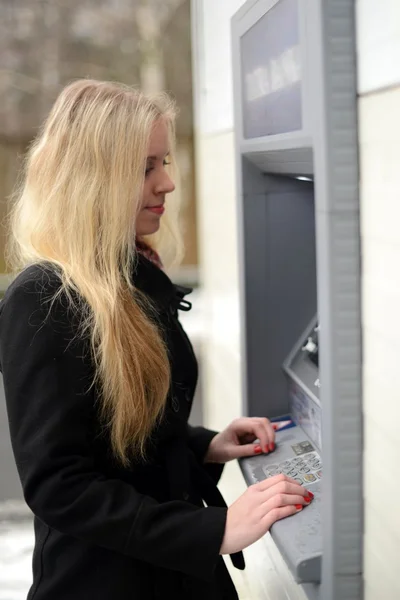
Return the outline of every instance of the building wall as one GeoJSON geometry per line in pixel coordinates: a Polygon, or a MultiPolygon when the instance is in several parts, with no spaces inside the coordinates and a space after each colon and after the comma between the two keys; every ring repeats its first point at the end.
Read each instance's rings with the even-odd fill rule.
{"type": "Polygon", "coordinates": [[[357,4],[357,28],[359,100],[362,262],[363,266],[363,342],[364,364],[363,374],[364,398],[364,472],[365,522],[364,555],[365,600],[385,599],[394,600],[400,597],[400,580],[398,575],[400,538],[400,516],[397,499],[400,491],[397,466],[400,456],[397,424],[400,418],[400,394],[398,382],[398,366],[400,362],[400,321],[398,316],[400,303],[400,171],[399,166],[400,122],[400,3],[396,0],[383,0],[378,3],[371,0],[359,0],[357,4]]]}
{"type": "MultiPolygon", "coordinates": [[[[400,321],[398,314],[400,303],[400,171],[399,166],[400,116],[400,4],[397,0],[358,0],[356,4],[358,68],[362,259],[364,428],[365,518],[364,559],[365,600],[394,600],[400,597],[400,580],[397,575],[400,540],[400,513],[396,504],[400,487],[396,469],[399,457],[397,424],[400,418],[400,395],[397,376],[400,359],[400,321]]],[[[229,39],[230,17],[243,2],[229,1],[198,0],[191,3],[196,7],[195,54],[196,154],[201,275],[207,333],[202,362],[205,423],[212,427],[222,427],[241,411],[240,392],[239,303],[233,143],[233,116],[231,96],[231,72],[229,39]]],[[[250,572],[257,578],[264,567],[265,578],[259,581],[257,598],[279,597],[286,585],[291,600],[298,593],[286,575],[277,582],[276,570],[266,558],[269,551],[267,539],[248,552],[250,572]],[[267,586],[275,579],[275,589],[267,586]]],[[[232,499],[243,484],[233,464],[222,482],[227,499],[232,499]]],[[[272,561],[276,566],[280,560],[275,556],[272,561]]]]}

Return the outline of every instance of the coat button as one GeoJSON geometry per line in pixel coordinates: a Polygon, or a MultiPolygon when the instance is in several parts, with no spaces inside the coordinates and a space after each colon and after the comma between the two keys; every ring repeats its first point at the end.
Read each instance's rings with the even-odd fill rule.
{"type": "Polygon", "coordinates": [[[180,404],[178,398],[175,396],[173,396],[172,401],[172,407],[174,412],[177,413],[178,413],[180,408],[180,404]]]}
{"type": "Polygon", "coordinates": [[[189,494],[186,492],[185,491],[182,495],[183,499],[186,501],[190,500],[189,499],[189,494]]]}

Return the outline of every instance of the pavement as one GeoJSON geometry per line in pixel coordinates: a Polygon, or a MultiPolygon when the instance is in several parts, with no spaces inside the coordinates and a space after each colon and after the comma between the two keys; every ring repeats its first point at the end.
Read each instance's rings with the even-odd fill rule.
{"type": "Polygon", "coordinates": [[[18,520],[14,516],[12,520],[4,520],[0,521],[0,600],[26,600],[27,594],[32,582],[32,556],[34,541],[33,528],[33,524],[30,518],[23,517],[18,520]]]}

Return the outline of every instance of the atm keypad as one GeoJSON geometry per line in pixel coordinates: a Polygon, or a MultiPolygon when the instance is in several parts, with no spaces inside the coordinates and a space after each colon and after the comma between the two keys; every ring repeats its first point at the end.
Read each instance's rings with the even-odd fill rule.
{"type": "Polygon", "coordinates": [[[322,464],[319,455],[315,452],[311,452],[288,460],[286,460],[278,464],[269,465],[262,468],[267,478],[281,473],[285,474],[293,479],[301,485],[314,483],[315,482],[322,478],[322,464]]]}

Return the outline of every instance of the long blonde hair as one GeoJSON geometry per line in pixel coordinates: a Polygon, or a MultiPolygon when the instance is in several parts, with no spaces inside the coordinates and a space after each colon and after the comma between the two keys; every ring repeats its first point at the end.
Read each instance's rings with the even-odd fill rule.
{"type": "MultiPolygon", "coordinates": [[[[170,385],[170,370],[166,347],[154,320],[149,315],[149,303],[131,283],[135,259],[135,220],[141,200],[149,139],[154,122],[162,117],[169,127],[172,161],[174,156],[174,105],[166,95],[151,98],[132,88],[120,84],[79,79],[63,89],[27,156],[23,179],[16,192],[16,202],[11,215],[11,235],[8,248],[8,257],[13,270],[17,272],[32,264],[45,263],[52,265],[61,275],[60,293],[65,292],[72,304],[77,291],[81,306],[73,306],[83,313],[81,335],[90,335],[92,353],[95,366],[95,383],[100,384],[103,418],[110,430],[112,447],[115,455],[123,464],[128,464],[132,456],[144,456],[147,441],[163,410],[170,385]]],[[[168,229],[166,240],[174,233],[173,222],[164,216],[163,227],[168,229]]]]}

